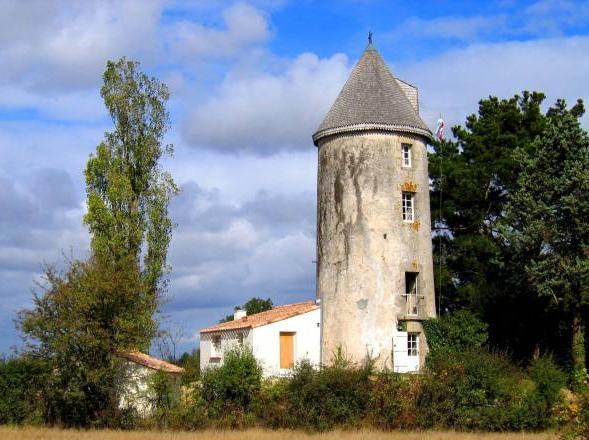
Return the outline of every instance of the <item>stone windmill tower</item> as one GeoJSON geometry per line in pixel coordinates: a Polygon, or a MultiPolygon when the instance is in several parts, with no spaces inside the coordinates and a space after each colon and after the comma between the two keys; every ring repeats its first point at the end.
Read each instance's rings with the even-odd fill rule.
{"type": "Polygon", "coordinates": [[[424,359],[427,347],[421,321],[435,316],[427,154],[426,147],[432,133],[419,116],[417,88],[394,77],[375,48],[369,43],[329,112],[313,136],[313,140],[318,149],[317,295],[321,302],[322,319],[321,348],[322,363],[328,363],[339,346],[354,361],[361,362],[368,356],[375,358],[378,366],[391,368],[400,372],[418,370],[424,359]]]}

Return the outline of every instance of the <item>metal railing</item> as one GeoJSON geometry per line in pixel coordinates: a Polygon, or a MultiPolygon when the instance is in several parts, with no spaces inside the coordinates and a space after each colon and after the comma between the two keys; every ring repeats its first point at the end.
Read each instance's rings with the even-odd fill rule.
{"type": "Polygon", "coordinates": [[[412,294],[414,293],[410,293],[406,294],[401,295],[405,298],[405,316],[420,316],[420,309],[423,297],[422,295],[412,294]]]}

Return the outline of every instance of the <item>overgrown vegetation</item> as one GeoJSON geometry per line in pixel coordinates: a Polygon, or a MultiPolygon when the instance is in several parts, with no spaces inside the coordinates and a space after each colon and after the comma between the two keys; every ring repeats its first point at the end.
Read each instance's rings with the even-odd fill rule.
{"type": "MultiPolygon", "coordinates": [[[[564,416],[563,408],[569,408],[562,390],[566,383],[566,376],[549,357],[539,358],[527,368],[516,367],[505,355],[478,349],[436,356],[422,375],[400,374],[374,370],[371,365],[336,364],[317,369],[305,361],[297,365],[290,377],[262,380],[261,368],[248,349],[237,349],[227,353],[228,364],[211,369],[204,374],[200,385],[192,388],[189,396],[167,411],[166,427],[178,429],[233,428],[262,427],[277,429],[299,429],[315,431],[369,427],[381,429],[442,429],[498,431],[539,430],[558,427],[573,421],[564,416]]],[[[158,412],[157,426],[162,426],[162,412],[158,412]]]]}
{"type": "Polygon", "coordinates": [[[118,409],[120,388],[117,377],[121,362],[117,356],[120,351],[147,349],[157,329],[156,312],[165,289],[166,260],[172,225],[168,215],[168,203],[177,190],[173,180],[159,165],[160,156],[172,153],[172,146],[162,146],[163,137],[169,126],[169,117],[165,107],[169,97],[167,86],[139,71],[138,63],[124,59],[114,62],[108,61],[101,93],[114,125],[89,159],[86,169],[87,199],[88,210],[83,222],[89,227],[91,238],[90,257],[86,260],[66,261],[66,269],[62,271],[50,266],[45,269],[44,285],[34,295],[32,308],[19,312],[18,325],[27,342],[25,359],[40,359],[45,367],[44,382],[33,391],[45,423],[69,426],[117,426],[126,415],[118,409]]]}

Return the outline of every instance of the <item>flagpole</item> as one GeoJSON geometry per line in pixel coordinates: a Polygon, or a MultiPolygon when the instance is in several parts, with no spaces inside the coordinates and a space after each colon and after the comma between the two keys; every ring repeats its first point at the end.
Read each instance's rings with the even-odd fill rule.
{"type": "MultiPolygon", "coordinates": [[[[441,314],[442,288],[442,262],[443,258],[442,241],[442,235],[438,232],[439,257],[438,266],[439,289],[438,296],[438,316],[442,315],[441,314]]],[[[441,226],[442,218],[443,196],[443,147],[440,143],[439,148],[440,159],[439,157],[439,186],[440,190],[439,201],[439,215],[438,220],[441,226]]],[[[437,133],[438,141],[443,141],[444,137],[443,131],[444,129],[444,122],[442,118],[441,112],[438,122],[438,128],[437,133]]]]}

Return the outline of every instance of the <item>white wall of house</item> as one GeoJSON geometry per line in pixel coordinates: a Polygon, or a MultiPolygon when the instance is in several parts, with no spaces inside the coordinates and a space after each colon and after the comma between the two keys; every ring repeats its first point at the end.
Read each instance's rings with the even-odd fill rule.
{"type": "Polygon", "coordinates": [[[294,360],[296,364],[304,359],[308,360],[315,365],[319,365],[320,361],[320,310],[318,309],[280,321],[259,327],[253,329],[253,351],[256,358],[260,360],[263,366],[265,376],[288,375],[292,371],[289,369],[284,369],[280,368],[280,332],[294,332],[294,360]]]}
{"type": "Polygon", "coordinates": [[[201,371],[207,368],[222,365],[225,353],[234,347],[239,345],[241,337],[243,337],[243,343],[252,347],[252,329],[241,329],[237,330],[229,330],[211,333],[200,333],[200,367],[201,371]],[[214,338],[220,338],[220,346],[217,350],[213,345],[214,338]]]}
{"type": "Polygon", "coordinates": [[[119,408],[123,409],[128,408],[134,408],[141,417],[146,417],[152,414],[153,410],[152,404],[153,398],[153,393],[150,389],[150,383],[156,371],[130,361],[124,361],[120,375],[119,392],[119,408]]]}
{"type": "Polygon", "coordinates": [[[316,365],[320,363],[320,310],[318,309],[286,319],[251,329],[222,331],[211,333],[201,333],[200,344],[200,362],[201,370],[208,368],[222,365],[225,352],[239,344],[240,334],[243,334],[243,343],[251,347],[255,356],[263,366],[265,377],[290,374],[291,370],[280,368],[280,333],[293,333],[294,349],[294,362],[297,363],[305,359],[316,365]],[[214,337],[220,337],[220,349],[218,352],[213,346],[214,337]]]}

